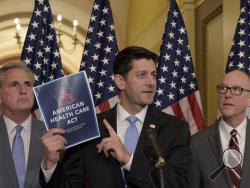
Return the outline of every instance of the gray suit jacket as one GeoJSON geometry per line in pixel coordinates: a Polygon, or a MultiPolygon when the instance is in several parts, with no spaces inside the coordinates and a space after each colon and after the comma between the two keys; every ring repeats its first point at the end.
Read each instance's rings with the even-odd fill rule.
{"type": "MultiPolygon", "coordinates": [[[[27,167],[25,181],[25,188],[40,188],[39,181],[39,173],[41,162],[43,158],[43,148],[40,137],[44,131],[44,124],[40,121],[39,121],[34,118],[32,118],[32,123],[30,143],[28,162],[27,167]]],[[[4,123],[3,117],[0,117],[0,187],[3,188],[18,188],[18,182],[16,174],[15,169],[14,163],[12,158],[12,154],[8,137],[8,135],[5,122],[4,123]]]]}
{"type": "MultiPolygon", "coordinates": [[[[227,168],[216,178],[212,182],[209,178],[210,174],[212,173],[221,165],[222,147],[220,138],[218,122],[212,126],[207,128],[203,131],[197,134],[192,137],[190,145],[193,157],[193,161],[191,171],[190,173],[192,182],[191,184],[191,188],[232,188],[232,183],[227,168]]],[[[248,120],[247,123],[246,136],[244,157],[242,171],[242,177],[241,184],[240,188],[249,188],[250,184],[250,120],[248,120]]]]}

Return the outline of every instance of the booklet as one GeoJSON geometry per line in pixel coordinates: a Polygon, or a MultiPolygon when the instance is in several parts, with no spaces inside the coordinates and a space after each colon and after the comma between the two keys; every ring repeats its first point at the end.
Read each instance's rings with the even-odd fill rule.
{"type": "Polygon", "coordinates": [[[85,71],[81,71],[81,72],[63,77],[33,88],[36,99],[44,120],[47,129],[56,128],[61,128],[65,130],[65,134],[63,135],[66,139],[68,143],[66,147],[68,148],[79,144],[98,137],[100,136],[100,134],[96,116],[96,113],[92,96],[85,71]]]}

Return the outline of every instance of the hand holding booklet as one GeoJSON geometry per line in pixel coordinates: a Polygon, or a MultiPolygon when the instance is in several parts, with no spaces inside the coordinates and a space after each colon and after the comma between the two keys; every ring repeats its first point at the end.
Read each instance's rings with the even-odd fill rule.
{"type": "Polygon", "coordinates": [[[82,143],[100,136],[99,128],[98,126],[95,109],[91,92],[87,79],[85,71],[83,71],[78,73],[66,76],[33,88],[38,105],[40,109],[47,129],[56,128],[61,128],[65,130],[64,136],[68,143],[66,147],[68,148],[75,145],[82,143]]]}

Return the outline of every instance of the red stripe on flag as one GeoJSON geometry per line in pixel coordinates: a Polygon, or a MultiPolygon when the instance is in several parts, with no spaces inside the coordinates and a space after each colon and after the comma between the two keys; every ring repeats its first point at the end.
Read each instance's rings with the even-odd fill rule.
{"type": "Polygon", "coordinates": [[[100,112],[104,112],[110,109],[110,105],[108,101],[108,100],[103,102],[98,106],[100,110],[100,112]]]}
{"type": "Polygon", "coordinates": [[[194,93],[192,94],[187,97],[189,102],[193,117],[195,121],[195,123],[199,131],[203,129],[205,126],[201,110],[197,101],[195,94],[194,93]]]}
{"type": "Polygon", "coordinates": [[[176,103],[171,105],[171,107],[176,117],[177,117],[182,120],[185,120],[185,118],[182,111],[180,106],[178,102],[176,103]]]}

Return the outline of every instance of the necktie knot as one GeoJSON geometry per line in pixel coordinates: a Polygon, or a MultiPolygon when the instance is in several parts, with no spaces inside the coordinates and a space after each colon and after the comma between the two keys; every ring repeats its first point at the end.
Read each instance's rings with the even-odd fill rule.
{"type": "Polygon", "coordinates": [[[135,125],[136,121],[138,121],[138,118],[135,116],[132,115],[127,117],[127,121],[132,125],[135,125]]]}
{"type": "Polygon", "coordinates": [[[237,134],[237,130],[235,129],[233,129],[230,133],[232,137],[235,137],[237,134]]]}

